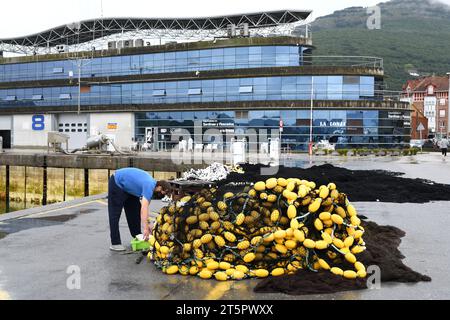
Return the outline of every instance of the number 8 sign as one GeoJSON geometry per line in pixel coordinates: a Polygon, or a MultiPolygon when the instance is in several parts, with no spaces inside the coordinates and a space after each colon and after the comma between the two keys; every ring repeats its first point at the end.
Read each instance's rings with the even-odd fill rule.
{"type": "Polygon", "coordinates": [[[37,131],[43,131],[45,128],[45,119],[43,115],[36,115],[32,116],[32,130],[37,131]]]}

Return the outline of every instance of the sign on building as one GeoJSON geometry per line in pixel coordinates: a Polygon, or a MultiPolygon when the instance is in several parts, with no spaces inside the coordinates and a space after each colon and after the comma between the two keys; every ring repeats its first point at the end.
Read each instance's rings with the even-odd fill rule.
{"type": "Polygon", "coordinates": [[[435,132],[436,130],[436,111],[437,101],[436,97],[425,97],[424,100],[424,114],[428,119],[428,127],[431,132],[435,132]]]}
{"type": "Polygon", "coordinates": [[[118,128],[118,124],[116,123],[108,123],[107,125],[107,129],[110,130],[117,130],[118,128]]]}

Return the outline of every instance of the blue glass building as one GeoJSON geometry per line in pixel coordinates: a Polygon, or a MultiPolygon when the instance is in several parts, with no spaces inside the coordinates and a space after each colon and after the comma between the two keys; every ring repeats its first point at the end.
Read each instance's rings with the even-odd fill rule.
{"type": "Polygon", "coordinates": [[[127,147],[133,140],[146,141],[150,132],[157,145],[167,147],[178,142],[170,136],[183,128],[194,134],[194,125],[203,125],[207,130],[212,124],[226,129],[228,133],[244,133],[248,129],[278,129],[283,122],[282,146],[297,150],[306,150],[309,142],[311,119],[311,102],[313,107],[313,141],[327,139],[341,147],[385,147],[400,146],[410,141],[410,113],[408,104],[384,98],[382,59],[372,58],[314,57],[311,39],[298,36],[273,36],[234,37],[205,41],[176,43],[115,49],[27,56],[10,58],[0,58],[0,134],[14,146],[45,145],[42,135],[49,131],[61,131],[71,136],[72,148],[81,146],[88,135],[106,133],[113,135],[120,146],[127,147]]]}

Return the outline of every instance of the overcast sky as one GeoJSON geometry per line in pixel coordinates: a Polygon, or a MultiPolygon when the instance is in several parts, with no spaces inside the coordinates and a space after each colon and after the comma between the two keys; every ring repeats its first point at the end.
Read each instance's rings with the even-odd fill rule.
{"type": "MultiPolygon", "coordinates": [[[[137,17],[183,17],[210,16],[228,14],[282,9],[313,10],[313,18],[331,13],[336,10],[342,9],[351,6],[371,6],[384,1],[378,0],[103,0],[103,17],[122,17],[126,16],[137,17]]],[[[97,18],[101,16],[102,0],[14,0],[12,1],[2,1],[0,13],[0,38],[16,37],[35,33],[72,22],[90,18],[97,18]]],[[[450,0],[441,0],[449,4],[450,0]]]]}

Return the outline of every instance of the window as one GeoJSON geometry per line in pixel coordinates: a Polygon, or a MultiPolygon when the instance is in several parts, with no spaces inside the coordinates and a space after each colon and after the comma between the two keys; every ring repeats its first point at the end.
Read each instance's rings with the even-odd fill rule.
{"type": "Polygon", "coordinates": [[[53,68],[53,74],[59,74],[64,73],[64,69],[61,67],[56,67],[58,68],[53,68]]]}
{"type": "Polygon", "coordinates": [[[5,99],[5,101],[16,101],[17,100],[17,96],[7,96],[5,99]]]}
{"type": "Polygon", "coordinates": [[[439,111],[439,116],[441,117],[445,117],[446,114],[445,109],[439,111]]]}
{"type": "Polygon", "coordinates": [[[59,98],[62,100],[70,100],[72,98],[71,95],[72,94],[60,94],[59,98]]]}
{"type": "Polygon", "coordinates": [[[236,111],[236,119],[248,119],[248,111],[236,111]]]}
{"type": "Polygon", "coordinates": [[[153,96],[165,96],[166,94],[166,90],[162,89],[161,90],[159,89],[157,90],[153,90],[153,96]]]}
{"type": "Polygon", "coordinates": [[[34,101],[39,100],[43,100],[43,95],[39,94],[35,95],[33,95],[32,98],[32,100],[36,100],[34,101]]]}
{"type": "Polygon", "coordinates": [[[343,84],[351,84],[355,85],[358,84],[359,86],[360,81],[360,77],[356,76],[344,76],[343,79],[343,84]]]}
{"type": "Polygon", "coordinates": [[[202,93],[202,89],[200,88],[196,88],[192,89],[189,89],[188,91],[188,95],[201,95],[202,93]]]}
{"type": "Polygon", "coordinates": [[[253,86],[241,86],[239,89],[239,93],[253,93],[253,86]]]}

